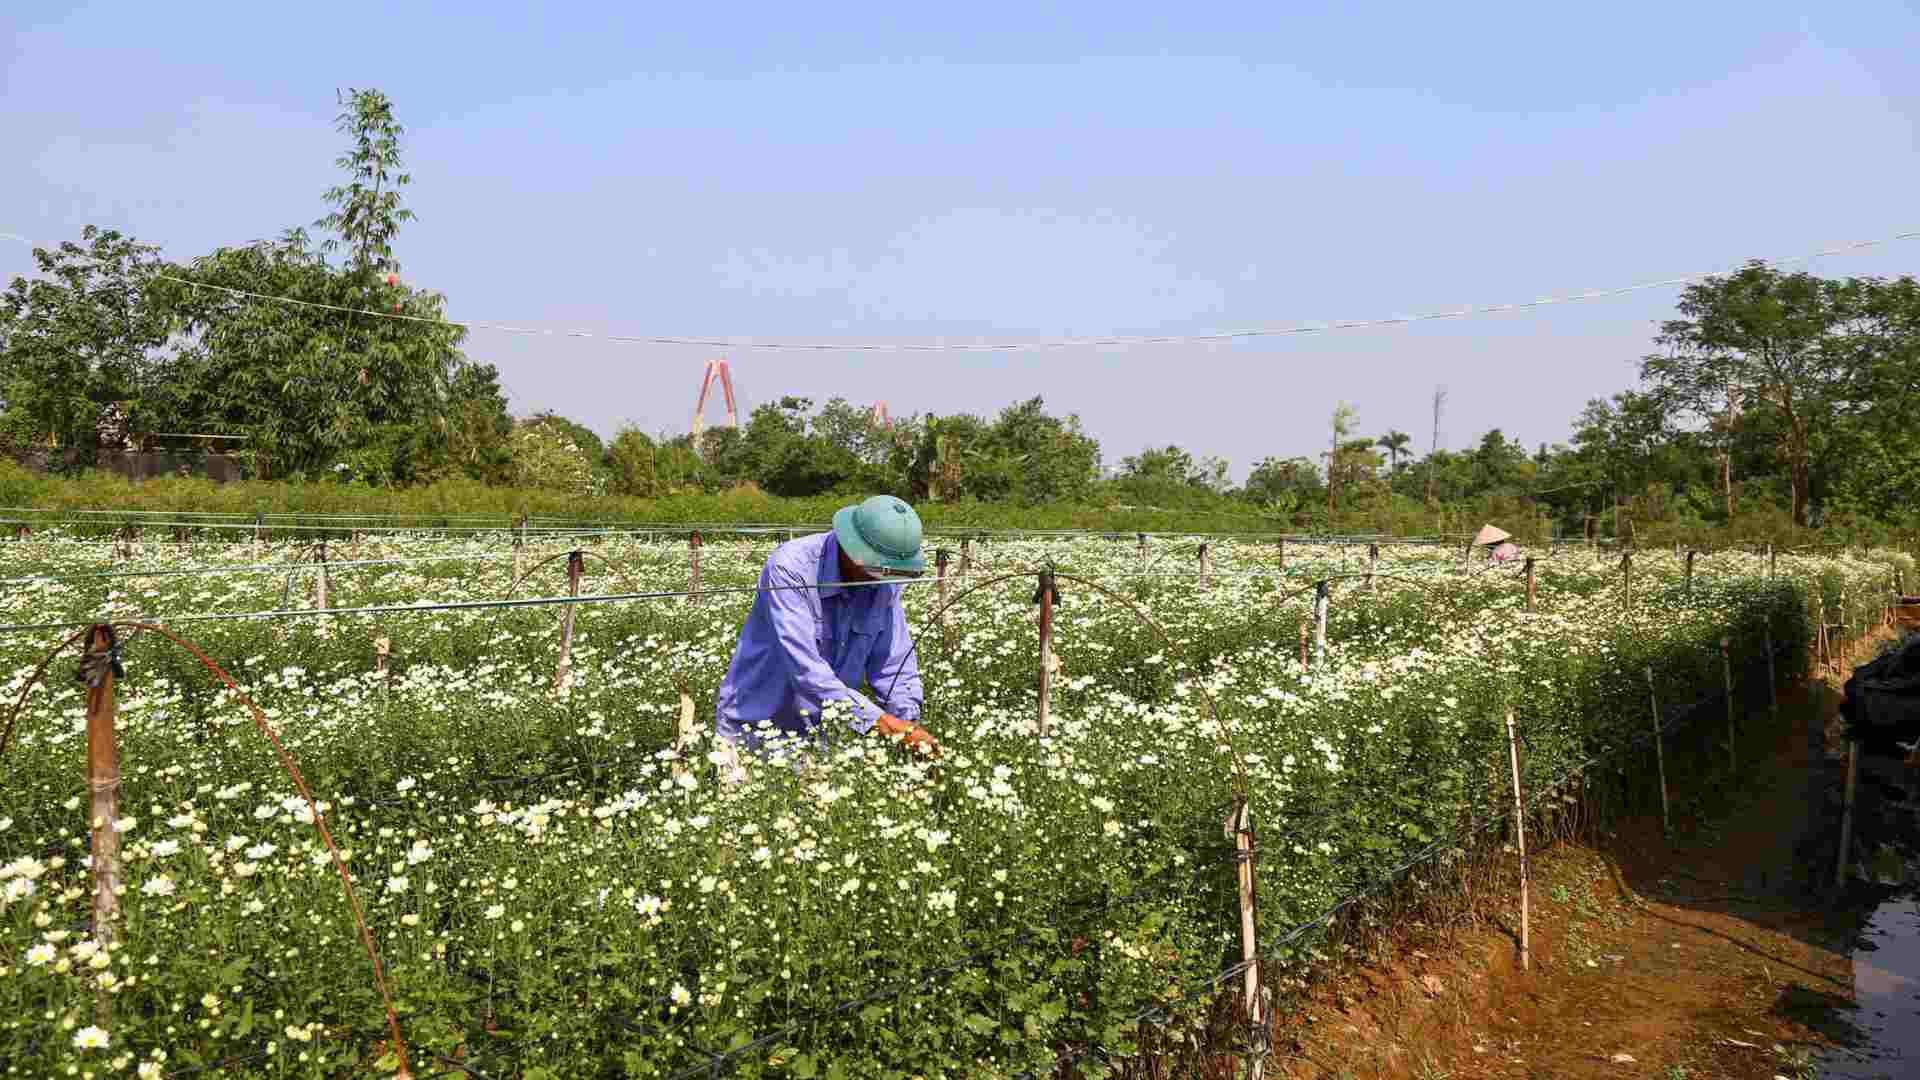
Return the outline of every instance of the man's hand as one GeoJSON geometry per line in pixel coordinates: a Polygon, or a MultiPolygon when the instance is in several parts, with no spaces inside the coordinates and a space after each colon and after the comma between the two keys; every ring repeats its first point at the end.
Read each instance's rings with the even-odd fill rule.
{"type": "Polygon", "coordinates": [[[876,722],[873,730],[884,737],[891,737],[895,735],[904,735],[905,742],[909,748],[924,748],[925,752],[936,757],[941,755],[939,744],[927,730],[917,724],[883,713],[876,722]]]}

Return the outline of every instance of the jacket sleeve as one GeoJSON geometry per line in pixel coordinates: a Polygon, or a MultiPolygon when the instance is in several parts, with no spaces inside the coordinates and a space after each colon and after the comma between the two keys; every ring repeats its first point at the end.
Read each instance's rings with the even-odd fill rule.
{"type": "Polygon", "coordinates": [[[851,729],[863,734],[870,730],[880,714],[879,708],[841,681],[819,649],[816,634],[818,623],[803,590],[809,584],[797,574],[780,566],[770,565],[760,578],[775,636],[791,663],[799,707],[816,718],[821,717],[825,704],[835,701],[844,701],[852,710],[851,729]]]}
{"type": "Polygon", "coordinates": [[[888,712],[903,720],[918,721],[923,700],[923,688],[911,637],[897,587],[895,593],[890,604],[890,617],[869,658],[868,682],[876,692],[884,696],[888,712]]]}

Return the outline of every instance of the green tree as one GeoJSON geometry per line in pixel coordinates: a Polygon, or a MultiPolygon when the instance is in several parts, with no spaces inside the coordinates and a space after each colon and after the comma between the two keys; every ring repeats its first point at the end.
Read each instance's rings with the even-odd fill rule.
{"type": "Polygon", "coordinates": [[[111,403],[123,403],[137,431],[152,430],[161,417],[165,345],[171,328],[166,306],[156,298],[156,275],[172,268],[158,257],[158,248],[89,224],[82,231],[79,242],[67,241],[51,249],[33,249],[38,277],[15,277],[0,298],[0,441],[94,447],[100,411],[111,403]]]}
{"type": "Polygon", "coordinates": [[[1387,451],[1389,458],[1389,472],[1395,474],[1399,473],[1399,456],[1408,453],[1411,437],[1406,433],[1391,429],[1387,434],[1379,437],[1374,444],[1387,451]]]}
{"type": "Polygon", "coordinates": [[[511,441],[514,425],[495,365],[464,363],[455,369],[440,416],[416,428],[415,457],[418,463],[407,478],[428,481],[458,472],[485,483],[505,483],[509,477],[512,463],[511,441]]]}
{"type": "Polygon", "coordinates": [[[1314,462],[1304,457],[1279,458],[1267,457],[1254,466],[1241,490],[1241,498],[1269,508],[1290,513],[1303,509],[1317,499],[1323,487],[1318,469],[1314,462]]]}
{"type": "Polygon", "coordinates": [[[449,398],[453,378],[466,361],[458,350],[465,329],[443,322],[444,297],[399,286],[396,303],[416,320],[358,319],[352,328],[332,309],[354,306],[364,292],[351,276],[330,266],[301,230],[292,230],[277,241],[221,249],[195,260],[183,275],[202,287],[171,290],[179,336],[166,381],[174,410],[225,430],[247,432],[258,475],[315,469],[371,441],[379,428],[421,426],[436,421],[449,398]],[[304,302],[294,305],[264,296],[304,302]]]}
{"type": "Polygon", "coordinates": [[[400,224],[414,219],[413,211],[403,208],[399,189],[411,182],[411,176],[398,170],[402,167],[401,126],[395,118],[391,101],[380,90],[349,90],[338,98],[343,111],[336,117],[336,130],[352,140],[351,148],[334,162],[350,175],[347,183],[329,188],[322,198],[335,209],[314,224],[337,235],[323,242],[321,249],[330,253],[344,243],[349,253],[347,267],[362,284],[370,284],[374,276],[399,270],[392,246],[400,224]]]}
{"type": "Polygon", "coordinates": [[[660,493],[659,453],[655,441],[639,429],[630,425],[620,428],[606,448],[603,460],[608,473],[611,490],[617,494],[641,497],[651,497],[660,493]]]}
{"type": "Polygon", "coordinates": [[[1329,517],[1336,512],[1336,495],[1339,490],[1341,448],[1348,439],[1356,419],[1356,412],[1347,402],[1338,402],[1330,420],[1330,448],[1327,454],[1327,509],[1329,517]]]}
{"type": "Polygon", "coordinates": [[[1665,321],[1656,340],[1663,350],[1642,360],[1641,377],[1663,409],[1710,424],[1728,415],[1736,401],[1745,412],[1767,414],[1776,427],[1778,452],[1787,469],[1794,524],[1807,524],[1814,467],[1840,415],[1849,409],[1858,379],[1862,348],[1855,321],[1862,309],[1866,290],[1852,284],[1822,279],[1803,272],[1788,274],[1756,262],[1729,276],[1711,278],[1685,288],[1679,304],[1680,318],[1665,321]]]}
{"type": "Polygon", "coordinates": [[[511,441],[513,483],[517,486],[558,491],[576,495],[598,495],[604,493],[604,483],[594,467],[594,460],[558,427],[542,422],[523,422],[516,426],[511,441]]]}

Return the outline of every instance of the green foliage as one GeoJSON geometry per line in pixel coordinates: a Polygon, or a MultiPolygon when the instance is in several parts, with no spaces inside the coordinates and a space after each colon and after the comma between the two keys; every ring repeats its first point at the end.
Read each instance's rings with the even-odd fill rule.
{"type": "Polygon", "coordinates": [[[511,454],[514,482],[519,487],[583,496],[599,495],[604,491],[604,481],[594,467],[594,460],[557,425],[529,420],[517,426],[511,438],[511,454]]]}
{"type": "Polygon", "coordinates": [[[335,209],[314,224],[338,235],[322,243],[321,250],[331,252],[343,243],[349,251],[347,269],[365,284],[377,275],[399,270],[391,245],[401,223],[415,218],[413,212],[402,207],[399,189],[412,181],[410,176],[402,171],[401,126],[395,118],[391,101],[378,90],[350,90],[339,98],[343,109],[336,120],[336,131],[351,138],[353,146],[334,163],[349,174],[349,182],[327,189],[322,198],[335,209]]]}
{"type": "Polygon", "coordinates": [[[134,432],[157,430],[168,367],[162,351],[171,329],[165,308],[153,302],[155,275],[174,269],[158,257],[158,247],[88,224],[78,240],[32,251],[39,277],[15,277],[0,298],[0,448],[29,446],[78,447],[90,453],[96,442],[96,425],[105,406],[121,402],[132,420],[134,432]]]}

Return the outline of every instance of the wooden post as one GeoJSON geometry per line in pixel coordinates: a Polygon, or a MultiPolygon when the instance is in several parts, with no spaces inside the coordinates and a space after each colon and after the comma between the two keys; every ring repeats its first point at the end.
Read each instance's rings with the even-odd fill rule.
{"type": "Polygon", "coordinates": [[[1506,718],[1514,796],[1514,820],[1516,845],[1519,856],[1520,878],[1520,938],[1522,970],[1530,970],[1530,872],[1524,834],[1524,807],[1518,758],[1518,741],[1512,709],[1508,707],[1506,718]]]}
{"type": "Polygon", "coordinates": [[[1662,812],[1663,833],[1671,833],[1668,785],[1664,765],[1664,738],[1652,666],[1645,667],[1645,674],[1650,696],[1652,726],[1662,812]]]}
{"type": "Polygon", "coordinates": [[[1286,541],[1285,537],[1280,537],[1277,542],[1278,566],[1280,570],[1284,571],[1286,567],[1286,541]]]}
{"type": "Polygon", "coordinates": [[[1723,664],[1723,673],[1726,701],[1729,765],[1731,770],[1737,771],[1735,731],[1735,710],[1730,661],[1729,640],[1725,635],[1718,640],[1723,664]]]}
{"type": "Polygon", "coordinates": [[[1826,617],[1823,598],[1816,597],[1816,632],[1815,643],[1816,657],[1822,669],[1827,665],[1828,655],[1826,617]]]}
{"type": "Polygon", "coordinates": [[[960,550],[960,556],[959,575],[964,577],[969,575],[971,568],[971,559],[972,537],[963,537],[960,550]]]}
{"type": "Polygon", "coordinates": [[[1849,739],[1844,792],[1842,827],[1840,834],[1835,877],[1835,889],[1845,888],[1856,795],[1859,745],[1857,739],[1849,739]]]}
{"type": "Polygon", "coordinates": [[[1039,733],[1044,737],[1047,733],[1050,709],[1050,691],[1052,660],[1051,642],[1055,591],[1052,570],[1042,570],[1039,575],[1039,586],[1036,596],[1039,606],[1039,648],[1040,666],[1039,689],[1039,733]]]}
{"type": "Polygon", "coordinates": [[[1534,557],[1530,556],[1525,559],[1526,591],[1526,601],[1525,610],[1530,613],[1534,612],[1536,607],[1536,580],[1535,561],[1534,557]]]}
{"type": "Polygon", "coordinates": [[[1373,591],[1375,587],[1374,575],[1377,567],[1378,553],[1378,543],[1369,543],[1369,549],[1368,564],[1366,576],[1366,585],[1369,591],[1373,591]]]}
{"type": "Polygon", "coordinates": [[[263,536],[263,514],[257,511],[255,517],[255,534],[254,538],[256,543],[262,542],[263,536]]]}
{"type": "Polygon", "coordinates": [[[1767,544],[1768,570],[1768,575],[1769,579],[1773,578],[1776,574],[1777,556],[1773,543],[1770,540],[1767,544]]]}
{"type": "MultiPolygon", "coordinates": [[[[555,679],[556,690],[564,686],[568,676],[570,665],[570,650],[574,632],[575,620],[578,604],[571,603],[565,606],[560,652],[555,679]]],[[[578,596],[580,578],[583,568],[583,556],[581,550],[570,551],[567,565],[569,596],[578,596]]]]}
{"type": "MultiPolygon", "coordinates": [[[[119,756],[116,742],[114,684],[118,666],[115,635],[109,625],[97,624],[90,630],[88,655],[83,662],[82,675],[87,688],[86,706],[91,872],[93,883],[93,939],[103,947],[114,941],[119,911],[118,895],[121,887],[118,800],[120,785],[119,756]]],[[[111,1028],[112,998],[103,991],[99,996],[96,1009],[100,1026],[111,1028]]]]}
{"type": "Polygon", "coordinates": [[[688,602],[698,602],[701,588],[701,556],[702,538],[700,533],[696,530],[690,534],[689,543],[691,570],[691,594],[688,602]]]}
{"type": "Polygon", "coordinates": [[[945,548],[936,549],[935,558],[937,593],[937,600],[940,607],[944,609],[947,599],[947,573],[949,554],[945,548]]]}
{"type": "Polygon", "coordinates": [[[1304,619],[1300,622],[1299,635],[1299,663],[1301,674],[1306,674],[1309,669],[1309,655],[1308,651],[1309,631],[1309,620],[1304,619]]]}
{"type": "Polygon", "coordinates": [[[1632,587],[1632,550],[1627,550],[1622,557],[1623,590],[1624,606],[1630,610],[1633,602],[1632,587]]]}
{"type": "Polygon", "coordinates": [[[514,556],[513,580],[516,584],[522,579],[524,572],[525,547],[523,538],[515,538],[513,542],[514,556]]]}
{"type": "MultiPolygon", "coordinates": [[[[1265,1018],[1259,983],[1256,910],[1257,906],[1254,871],[1255,852],[1249,802],[1243,797],[1229,814],[1224,828],[1235,845],[1235,860],[1238,874],[1242,963],[1247,965],[1243,976],[1243,1004],[1251,1031],[1264,1034],[1265,1018]]],[[[1263,1075],[1263,1062],[1260,1055],[1266,1041],[1256,1033],[1253,1043],[1252,1077],[1256,1080],[1263,1075]]]]}
{"type": "Polygon", "coordinates": [[[1198,548],[1199,583],[1202,590],[1210,588],[1209,571],[1209,545],[1203,542],[1198,548]]]}
{"type": "Polygon", "coordinates": [[[1767,675],[1769,691],[1769,706],[1770,718],[1777,722],[1779,715],[1778,691],[1773,640],[1769,623],[1765,630],[1765,646],[1767,662],[1767,675]]]}
{"type": "Polygon", "coordinates": [[[1693,593],[1694,567],[1696,551],[1689,549],[1685,555],[1685,567],[1684,572],[1685,594],[1690,597],[1693,593]]]}
{"type": "Polygon", "coordinates": [[[1148,562],[1148,550],[1146,533],[1142,532],[1137,534],[1139,569],[1144,572],[1147,568],[1148,562]]]}
{"type": "Polygon", "coordinates": [[[374,644],[375,652],[375,670],[378,674],[387,672],[386,662],[390,651],[390,639],[385,637],[375,638],[374,644]]]}
{"type": "Polygon", "coordinates": [[[1470,570],[1474,544],[1469,540],[1466,544],[1463,550],[1463,570],[1470,570]]]}
{"type": "Polygon", "coordinates": [[[1323,671],[1326,661],[1326,627],[1330,597],[1329,581],[1322,579],[1316,584],[1316,595],[1314,605],[1314,669],[1323,671]]]}
{"type": "Polygon", "coordinates": [[[327,542],[323,539],[318,542],[316,558],[318,566],[316,572],[316,608],[320,610],[327,609],[328,603],[327,542]]]}

